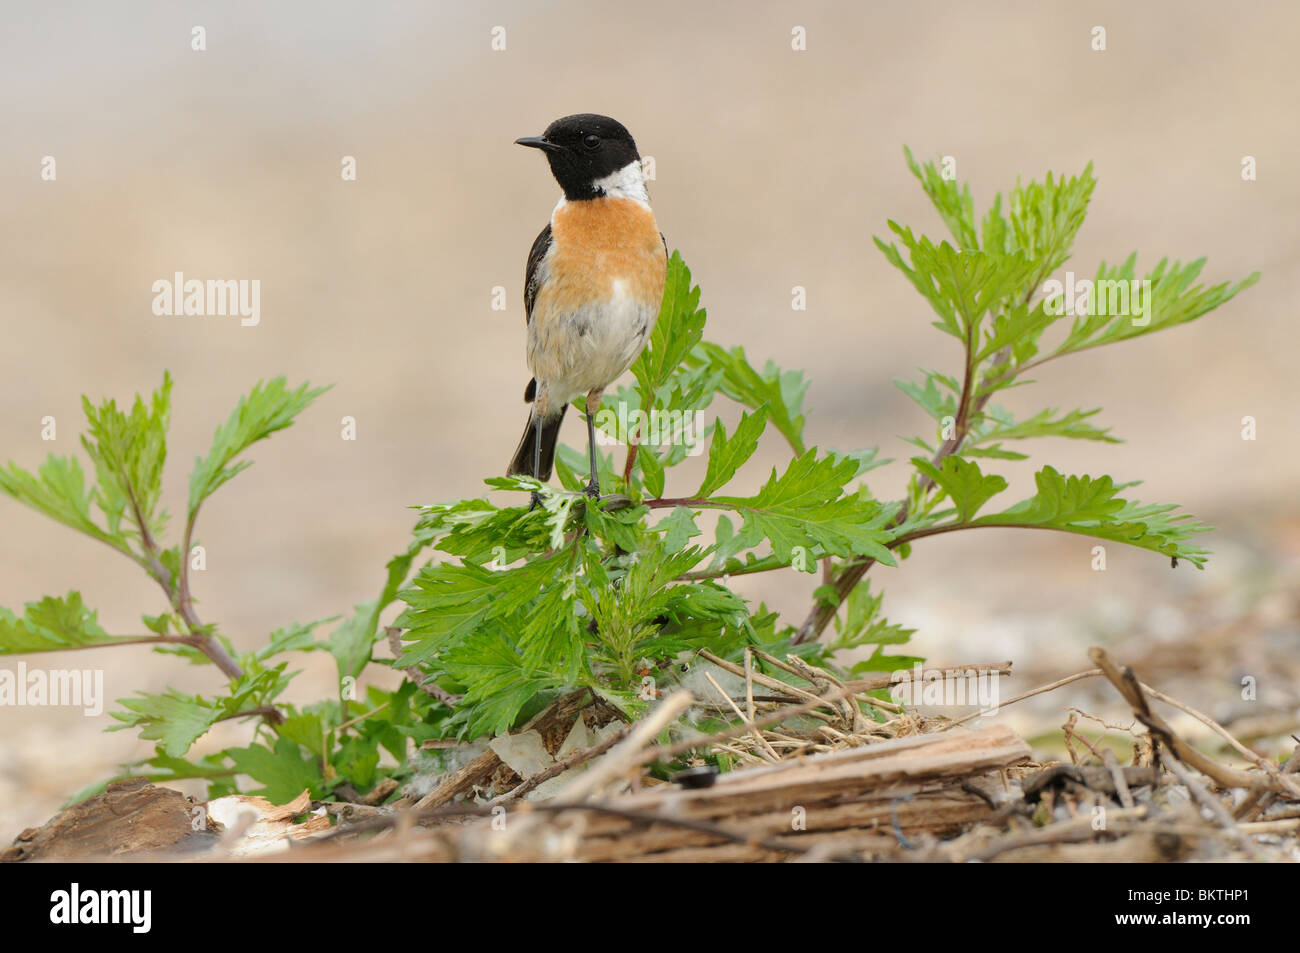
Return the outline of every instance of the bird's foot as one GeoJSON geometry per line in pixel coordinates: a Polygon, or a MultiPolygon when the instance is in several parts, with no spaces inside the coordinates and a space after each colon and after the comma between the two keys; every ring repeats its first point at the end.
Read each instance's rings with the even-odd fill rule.
{"type": "Polygon", "coordinates": [[[585,487],[583,492],[588,497],[594,501],[600,500],[600,493],[598,480],[592,479],[585,487]]]}
{"type": "Polygon", "coordinates": [[[541,494],[537,491],[533,491],[530,495],[530,499],[529,512],[538,507],[541,506],[542,502],[541,494]]]}

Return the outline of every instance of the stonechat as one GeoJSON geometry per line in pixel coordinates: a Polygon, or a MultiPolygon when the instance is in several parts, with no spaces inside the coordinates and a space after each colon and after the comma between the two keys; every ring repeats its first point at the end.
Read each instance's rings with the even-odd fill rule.
{"type": "Polygon", "coordinates": [[[527,426],[506,475],[530,475],[544,482],[551,477],[557,439],[568,403],[584,396],[591,478],[585,492],[593,498],[600,497],[594,422],[604,389],[622,375],[642,351],[658,316],[666,277],[667,248],[650,206],[642,164],[634,139],[622,124],[604,115],[578,114],[555,120],[541,136],[517,139],[516,143],[543,151],[563,194],[528,255],[525,283],[527,362],[533,376],[525,391],[525,401],[532,404],[527,426]]]}

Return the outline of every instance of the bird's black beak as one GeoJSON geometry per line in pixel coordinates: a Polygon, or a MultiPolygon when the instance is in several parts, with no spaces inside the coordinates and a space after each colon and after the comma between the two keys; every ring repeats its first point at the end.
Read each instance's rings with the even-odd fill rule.
{"type": "Polygon", "coordinates": [[[565,152],[564,147],[550,141],[543,136],[538,137],[526,137],[515,140],[516,144],[522,145],[527,147],[536,148],[549,152],[565,152]]]}

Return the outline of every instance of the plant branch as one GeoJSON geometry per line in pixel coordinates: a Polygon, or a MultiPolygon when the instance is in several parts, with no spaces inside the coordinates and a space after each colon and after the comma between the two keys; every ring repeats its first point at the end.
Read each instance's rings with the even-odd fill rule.
{"type": "Polygon", "coordinates": [[[263,718],[272,725],[278,725],[286,720],[274,705],[265,705],[228,714],[215,719],[215,722],[247,717],[258,716],[263,718]]]}
{"type": "Polygon", "coordinates": [[[631,477],[632,472],[637,455],[639,444],[635,442],[630,442],[629,444],[624,468],[623,479],[625,486],[630,487],[631,477]]]}
{"type": "MultiPolygon", "coordinates": [[[[830,623],[849,594],[876,562],[873,557],[845,563],[835,575],[831,583],[835,590],[835,597],[831,600],[817,602],[796,633],[792,644],[800,644],[817,639],[830,623]]],[[[937,450],[931,460],[932,466],[939,467],[944,459],[956,453],[968,436],[971,419],[981,413],[991,396],[991,391],[986,389],[991,373],[1009,360],[1009,351],[1005,348],[995,356],[979,387],[974,394],[968,393],[973,378],[973,364],[968,352],[967,373],[954,432],[937,450]]],[[[918,499],[933,486],[933,480],[922,474],[915,486],[918,499]]],[[[898,526],[905,522],[909,513],[908,500],[903,502],[891,525],[898,526]]],[[[888,544],[890,548],[919,537],[908,534],[888,544]]]]}
{"type": "MultiPolygon", "coordinates": [[[[180,616],[189,632],[189,644],[206,656],[231,680],[241,677],[243,670],[218,640],[202,630],[202,625],[195,614],[188,593],[187,581],[175,586],[171,581],[170,575],[161,561],[159,548],[150,531],[130,481],[120,474],[132,511],[132,517],[140,531],[140,539],[151,574],[166,594],[169,602],[180,616]]],[[[187,580],[188,546],[196,513],[190,513],[185,534],[186,546],[180,554],[180,579],[187,580]]]]}
{"type": "Polygon", "coordinates": [[[112,637],[112,641],[73,645],[63,645],[56,647],[59,652],[105,648],[125,645],[146,644],[185,644],[197,648],[194,644],[194,640],[189,636],[139,635],[112,637]]]}
{"type": "Polygon", "coordinates": [[[193,533],[198,512],[197,506],[188,516],[181,545],[178,586],[178,610],[189,625],[193,614],[193,604],[190,590],[189,579],[190,554],[192,545],[193,533]]]}
{"type": "Polygon", "coordinates": [[[338,731],[342,731],[353,726],[358,723],[371,717],[376,714],[389,708],[391,703],[385,702],[375,708],[361,714],[337,726],[334,730],[338,731]]]}
{"type": "Polygon", "coordinates": [[[752,574],[769,571],[774,571],[789,568],[789,562],[776,565],[764,566],[744,566],[730,570],[704,570],[685,573],[676,578],[681,581],[704,581],[727,577],[752,574]]]}
{"type": "Polygon", "coordinates": [[[727,508],[708,500],[685,498],[655,498],[643,501],[643,505],[651,509],[676,507],[683,506],[697,508],[727,508]]]}

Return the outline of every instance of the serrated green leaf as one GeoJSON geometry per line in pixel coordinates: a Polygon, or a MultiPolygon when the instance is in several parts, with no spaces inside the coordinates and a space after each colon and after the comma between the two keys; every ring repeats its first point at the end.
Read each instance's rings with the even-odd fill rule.
{"type": "Polygon", "coordinates": [[[1208,553],[1189,542],[1192,537],[1211,529],[1187,514],[1173,515],[1176,508],[1173,504],[1143,504],[1121,498],[1118,493],[1132,484],[1117,485],[1110,477],[1064,476],[1049,465],[1035,475],[1038,493],[1000,513],[987,515],[974,520],[972,526],[1040,526],[1128,544],[1191,562],[1202,569],[1208,553]]]}
{"type": "Polygon", "coordinates": [[[1138,283],[1138,296],[1147,298],[1140,310],[1128,294],[1123,301],[1114,291],[1129,287],[1136,279],[1136,253],[1118,267],[1108,267],[1103,261],[1093,282],[1094,293],[1088,299],[1090,313],[1076,318],[1068,336],[1052,356],[1058,356],[1128,339],[1190,322],[1225,303],[1257,282],[1260,276],[1257,271],[1237,283],[1225,282],[1209,287],[1193,284],[1205,265],[1204,258],[1185,264],[1164,259],[1141,281],[1149,282],[1149,295],[1141,290],[1148,285],[1138,283]],[[1100,282],[1115,282],[1119,284],[1103,286],[1100,282]],[[1102,294],[1103,287],[1111,289],[1110,293],[1102,294]]]}
{"type": "Polygon", "coordinates": [[[170,757],[179,758],[226,712],[221,704],[193,695],[189,695],[169,689],[163,694],[141,693],[135,697],[117,699],[126,712],[112,711],[110,715],[124,724],[113,726],[108,730],[121,730],[128,727],[139,727],[141,739],[158,741],[159,750],[170,757]]]}
{"type": "Polygon", "coordinates": [[[708,465],[705,478],[696,495],[702,497],[707,496],[728,483],[737,471],[756,451],[759,439],[766,427],[767,415],[767,405],[763,405],[754,413],[749,415],[743,414],[733,437],[728,439],[725,427],[720,418],[715,425],[709,451],[708,465]]]}
{"type": "Polygon", "coordinates": [[[902,644],[908,642],[915,630],[888,623],[880,614],[884,594],[873,592],[868,581],[864,581],[851,590],[845,602],[845,611],[843,620],[837,615],[835,619],[837,637],[829,646],[830,652],[840,652],[872,645],[902,644]]]}
{"type": "Polygon", "coordinates": [[[518,638],[525,671],[530,675],[552,676],[560,682],[571,683],[577,676],[582,655],[583,641],[580,624],[575,612],[576,598],[571,585],[556,584],[545,590],[529,609],[518,638]]]}
{"type": "Polygon", "coordinates": [[[370,660],[381,608],[377,599],[354,605],[354,613],[331,633],[325,646],[335,659],[340,683],[347,677],[358,677],[370,660]]]}
{"type": "Polygon", "coordinates": [[[729,350],[710,342],[701,342],[686,360],[690,366],[707,368],[716,376],[718,389],[727,397],[754,411],[766,406],[769,420],[785,438],[798,455],[804,453],[803,431],[805,420],[802,405],[809,383],[801,371],[784,371],[769,360],[761,373],[750,364],[742,347],[736,347],[729,350]]]}
{"type": "Polygon", "coordinates": [[[445,662],[447,671],[466,687],[462,705],[467,714],[467,730],[471,738],[485,733],[498,734],[509,730],[522,709],[536,694],[555,684],[551,679],[527,676],[520,652],[501,632],[490,629],[480,633],[475,639],[456,646],[449,651],[445,662]]]}
{"type": "Polygon", "coordinates": [[[1019,253],[1034,263],[1031,285],[1035,285],[1068,260],[1074,239],[1085,218],[1091,195],[1096,183],[1090,161],[1079,176],[1068,177],[1048,172],[1043,182],[1018,183],[1008,197],[1008,216],[1005,224],[992,219],[1000,217],[1001,202],[996,200],[985,223],[985,250],[1008,254],[1019,253]]]}
{"type": "Polygon", "coordinates": [[[98,524],[90,512],[90,506],[95,496],[93,487],[86,487],[84,471],[76,458],[50,455],[34,475],[10,462],[6,468],[0,468],[0,491],[53,519],[126,553],[131,551],[126,539],[116,525],[106,529],[98,524]]]}
{"type": "Polygon", "coordinates": [[[958,409],[957,405],[961,392],[961,385],[952,377],[933,371],[921,371],[925,376],[924,386],[911,381],[895,380],[895,385],[935,420],[942,422],[946,417],[955,421],[958,409]]]}
{"type": "Polygon", "coordinates": [[[109,645],[131,640],[125,638],[110,636],[98,625],[96,612],[84,606],[80,592],[72,591],[63,597],[45,597],[39,601],[25,604],[25,613],[20,617],[0,606],[0,655],[54,651],[100,645],[109,645]]]}
{"type": "Polygon", "coordinates": [[[276,735],[298,744],[317,757],[325,758],[324,726],[320,714],[313,712],[297,712],[285,718],[276,728],[276,735]]]}
{"type": "Polygon", "coordinates": [[[769,540],[774,554],[786,561],[790,560],[796,547],[801,547],[809,561],[815,561],[822,551],[841,556],[866,555],[890,565],[895,565],[893,557],[883,545],[890,534],[883,528],[890,514],[864,491],[846,492],[846,485],[857,472],[857,461],[844,458],[824,457],[819,459],[815,447],[794,460],[782,475],[773,469],[768,481],[756,496],[748,497],[711,497],[709,503],[730,509],[741,515],[750,531],[769,540]]]}
{"type": "Polygon", "coordinates": [[[1059,417],[1056,408],[1049,408],[1025,420],[1017,422],[1009,413],[999,408],[990,408],[984,415],[985,419],[973,429],[970,439],[972,443],[981,444],[1013,439],[1026,439],[1044,437],[1059,437],[1117,443],[1122,441],[1110,435],[1110,430],[1097,428],[1086,421],[1100,412],[1100,407],[1089,410],[1072,410],[1059,417]]]}
{"type": "Polygon", "coordinates": [[[695,522],[693,510],[685,506],[676,506],[668,516],[656,525],[655,530],[664,532],[664,548],[670,553],[677,553],[686,547],[692,538],[701,535],[701,531],[695,522]]]}
{"type": "Polygon", "coordinates": [[[250,655],[258,662],[264,662],[277,654],[300,651],[313,651],[327,648],[326,644],[315,640],[314,630],[317,627],[337,620],[337,616],[314,621],[309,623],[294,623],[271,632],[267,644],[250,655]]]}
{"type": "Polygon", "coordinates": [[[644,447],[639,450],[637,458],[637,464],[640,468],[646,492],[652,497],[660,497],[664,494],[666,480],[664,467],[653,448],[644,447]]]}
{"type": "Polygon", "coordinates": [[[172,382],[169,374],[164,373],[162,387],[154,392],[148,407],[138,395],[128,414],[120,411],[113,400],[108,400],[96,407],[83,395],[83,407],[89,429],[81,438],[82,445],[96,466],[97,480],[94,500],[104,514],[110,535],[139,536],[140,529],[121,530],[123,521],[142,526],[143,531],[156,538],[165,528],[168,513],[160,508],[161,478],[166,456],[166,438],[170,415],[170,393],[172,382]]]}
{"type": "Polygon", "coordinates": [[[972,340],[986,315],[997,312],[1007,299],[1024,299],[1032,285],[1035,263],[1019,252],[994,255],[975,250],[959,250],[945,241],[936,246],[927,236],[916,237],[910,229],[889,221],[889,226],[908,253],[907,262],[895,245],[876,237],[875,242],[888,261],[901,271],[930,304],[940,319],[934,326],[960,340],[972,340]]]}
{"type": "Polygon", "coordinates": [[[264,786],[251,793],[265,797],[274,805],[287,804],[306,790],[312,799],[319,799],[326,794],[326,784],[315,759],[310,756],[304,756],[299,745],[286,738],[277,738],[273,751],[260,744],[253,744],[244,748],[232,748],[228,752],[236,771],[249,776],[264,786]]]}
{"type": "Polygon", "coordinates": [[[329,387],[311,388],[307,382],[289,390],[284,376],[263,382],[258,382],[246,396],[241,397],[228,419],[217,428],[208,455],[197,458],[190,478],[188,512],[192,518],[204,500],[226,482],[251,465],[251,461],[233,462],[237,456],[254,443],[290,426],[296,417],[329,387]]]}
{"type": "Polygon", "coordinates": [[[247,664],[242,675],[229,684],[229,694],[213,699],[182,693],[171,688],[160,694],[141,692],[132,697],[117,700],[126,711],[114,711],[109,714],[122,724],[112,726],[109,730],[122,730],[129,727],[139,727],[141,739],[159,741],[159,752],[177,759],[217,721],[237,717],[258,717],[287,687],[293,675],[285,672],[286,662],[271,668],[262,667],[251,654],[243,658],[247,664]]]}
{"type": "Polygon", "coordinates": [[[953,455],[944,459],[939,467],[920,457],[912,458],[912,464],[929,477],[952,502],[955,507],[959,522],[969,522],[980,508],[992,497],[1006,489],[1007,481],[998,475],[984,475],[976,463],[953,455]]]}
{"type": "Polygon", "coordinates": [[[534,600],[555,574],[565,557],[561,555],[538,559],[519,567],[495,571],[471,564],[435,563],[425,567],[413,578],[411,587],[401,591],[398,596],[408,605],[395,624],[408,630],[404,637],[411,642],[397,663],[400,668],[428,660],[488,620],[508,616],[534,600]]]}
{"type": "Polygon", "coordinates": [[[943,219],[961,249],[978,250],[979,244],[976,235],[974,220],[974,203],[968,186],[964,184],[959,185],[955,177],[947,176],[929,161],[923,165],[917,163],[908,147],[903,146],[906,162],[943,219]]]}
{"type": "Polygon", "coordinates": [[[631,368],[640,387],[642,408],[653,408],[655,393],[669,378],[701,338],[707,315],[699,306],[700,288],[691,286],[691,274],[678,252],[674,251],[668,262],[664,293],[658,319],[645,347],[631,368]]]}

